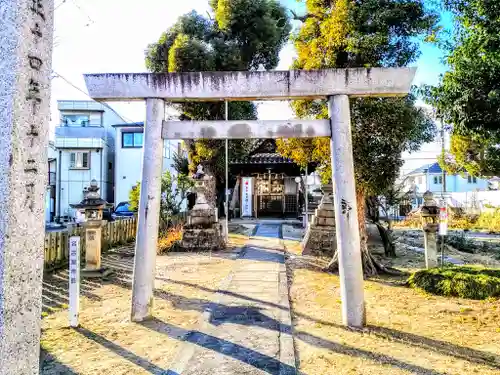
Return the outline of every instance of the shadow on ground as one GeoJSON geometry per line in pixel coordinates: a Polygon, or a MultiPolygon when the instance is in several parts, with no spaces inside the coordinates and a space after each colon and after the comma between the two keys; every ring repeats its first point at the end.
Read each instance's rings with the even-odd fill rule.
{"type": "MultiPolygon", "coordinates": [[[[188,342],[199,346],[234,358],[270,374],[279,374],[281,369],[287,374],[293,374],[295,370],[276,359],[240,345],[196,330],[188,330],[157,319],[153,319],[140,324],[177,340],[188,342]]],[[[260,308],[245,306],[228,306],[203,299],[189,298],[156,288],[155,297],[170,301],[174,307],[183,310],[210,311],[209,323],[222,327],[228,323],[244,326],[256,326],[280,332],[280,323],[266,315],[260,308]]],[[[369,326],[362,330],[358,331],[360,335],[373,334],[388,340],[394,340],[410,345],[454,357],[500,369],[500,356],[431,339],[408,333],[381,327],[369,326]]],[[[388,355],[364,350],[324,339],[303,331],[294,331],[291,326],[281,326],[281,331],[311,345],[329,350],[341,354],[368,359],[415,373],[430,375],[445,375],[439,372],[401,361],[388,355]]],[[[103,265],[113,269],[116,273],[107,280],[99,281],[82,280],[82,294],[92,299],[100,300],[92,291],[110,282],[125,288],[131,288],[133,265],[133,248],[129,247],[108,253],[103,260],[103,265]]],[[[83,327],[76,330],[82,335],[105,347],[129,361],[153,374],[165,374],[176,375],[173,371],[168,372],[147,360],[116,344],[104,337],[83,327]]],[[[44,277],[44,311],[53,312],[55,308],[62,308],[68,303],[67,295],[68,275],[65,271],[44,277]]],[[[224,290],[215,290],[187,282],[157,277],[161,281],[228,295],[267,306],[282,309],[286,307],[224,290]]],[[[72,369],[61,363],[51,354],[42,353],[41,358],[42,368],[46,367],[58,370],[62,374],[76,374],[72,369]]],[[[303,314],[295,314],[301,317],[322,324],[348,330],[348,328],[330,322],[315,319],[303,314]]],[[[270,249],[262,249],[264,253],[270,249]]]]}

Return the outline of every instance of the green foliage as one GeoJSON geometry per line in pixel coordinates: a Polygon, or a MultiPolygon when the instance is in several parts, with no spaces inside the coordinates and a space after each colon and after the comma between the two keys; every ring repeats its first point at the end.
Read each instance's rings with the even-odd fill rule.
{"type": "Polygon", "coordinates": [[[476,248],[475,243],[468,238],[464,232],[457,234],[452,234],[445,237],[446,243],[459,251],[470,253],[476,253],[476,248]]]}
{"type": "Polygon", "coordinates": [[[494,269],[487,269],[482,267],[464,266],[455,267],[436,268],[418,271],[411,275],[408,281],[408,285],[414,288],[420,289],[432,294],[440,295],[450,297],[457,297],[470,299],[483,300],[491,297],[496,298],[500,297],[500,270],[494,269]]]}
{"type": "MultiPolygon", "coordinates": [[[[279,53],[288,38],[291,28],[285,9],[275,0],[210,0],[214,18],[207,19],[194,11],[179,18],[175,24],[162,34],[157,42],[149,45],[146,51],[146,67],[153,72],[226,71],[233,70],[237,71],[256,70],[261,64],[267,69],[274,69],[278,63],[279,53]]],[[[215,140],[200,140],[190,143],[189,151],[192,170],[198,164],[203,163],[222,182],[224,174],[224,142],[215,140]]],[[[224,102],[190,103],[174,104],[181,113],[180,120],[219,120],[225,118],[224,102]]],[[[250,102],[229,102],[229,119],[236,120],[242,119],[251,120],[258,118],[255,105],[250,102]]],[[[248,152],[248,140],[232,140],[230,144],[231,157],[237,157],[248,152]]]]}
{"type": "Polygon", "coordinates": [[[133,186],[129,193],[129,210],[135,212],[137,212],[139,207],[140,195],[140,184],[139,182],[134,186],[133,186]]]}
{"type": "MultiPolygon", "coordinates": [[[[421,0],[388,1],[384,0],[371,0],[360,2],[345,0],[324,1],[306,0],[307,13],[302,26],[294,38],[298,56],[293,65],[295,69],[347,68],[364,67],[401,67],[415,61],[418,56],[418,39],[436,32],[436,14],[426,9],[421,0]]],[[[401,152],[414,151],[422,144],[431,140],[435,130],[434,125],[422,110],[416,107],[414,94],[404,98],[363,98],[351,99],[352,132],[355,170],[357,187],[369,194],[377,195],[393,184],[402,164],[401,152]]],[[[320,163],[322,180],[326,182],[331,179],[330,149],[329,138],[308,140],[279,140],[278,151],[302,165],[308,161],[314,161],[320,163]]],[[[293,109],[299,118],[328,118],[328,110],[324,100],[309,101],[302,100],[293,102],[293,109]]]]}
{"type": "Polygon", "coordinates": [[[499,1],[483,0],[445,0],[445,5],[454,14],[456,33],[454,43],[448,57],[449,70],[445,73],[438,87],[427,87],[424,92],[427,102],[435,107],[439,116],[447,123],[453,126],[456,147],[450,152],[453,163],[473,175],[494,175],[500,173],[500,154],[496,147],[500,140],[500,82],[498,78],[500,74],[500,5],[499,1]]]}
{"type": "MultiPolygon", "coordinates": [[[[185,175],[179,174],[175,180],[170,171],[166,171],[162,176],[161,181],[160,223],[160,231],[162,231],[169,227],[174,216],[179,214],[181,210],[182,204],[185,200],[187,191],[192,187],[192,181],[185,175]]],[[[140,196],[140,183],[136,184],[129,193],[130,210],[137,210],[139,206],[140,196]]]]}
{"type": "MultiPolygon", "coordinates": [[[[500,233],[500,208],[496,208],[492,210],[486,210],[477,215],[473,214],[457,213],[449,216],[448,223],[448,228],[453,229],[487,231],[491,233],[500,233]]],[[[416,228],[421,228],[421,223],[419,215],[415,214],[396,224],[397,227],[416,228]]]]}
{"type": "Polygon", "coordinates": [[[454,174],[463,174],[466,172],[473,176],[495,176],[500,170],[500,150],[497,146],[497,141],[479,134],[474,134],[465,136],[455,132],[451,138],[450,151],[439,157],[438,160],[440,165],[447,173],[454,174]]]}
{"type": "Polygon", "coordinates": [[[189,163],[188,158],[183,155],[179,155],[176,153],[174,153],[173,158],[173,166],[176,172],[180,175],[188,176],[189,174],[189,163]]]}

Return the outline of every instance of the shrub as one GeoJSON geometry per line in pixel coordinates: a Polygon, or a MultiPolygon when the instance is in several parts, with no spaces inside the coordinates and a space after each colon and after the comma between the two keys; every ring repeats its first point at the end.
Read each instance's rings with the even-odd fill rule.
{"type": "Polygon", "coordinates": [[[178,225],[168,229],[167,231],[160,234],[158,242],[157,252],[158,256],[174,250],[179,245],[182,238],[182,226],[178,225]]]}
{"type": "MultiPolygon", "coordinates": [[[[193,183],[189,177],[185,175],[179,174],[175,176],[167,170],[161,177],[161,190],[160,213],[160,220],[159,227],[160,233],[173,225],[172,219],[180,214],[182,205],[186,197],[187,191],[192,187],[193,183]]],[[[138,182],[129,193],[130,210],[135,211],[138,209],[140,197],[140,190],[141,186],[138,182]]]]}
{"type": "Polygon", "coordinates": [[[486,229],[492,232],[500,232],[500,209],[496,208],[493,212],[485,212],[480,215],[475,226],[479,229],[486,229]]]}
{"type": "Polygon", "coordinates": [[[466,237],[466,234],[463,232],[459,234],[452,234],[445,237],[446,243],[459,251],[470,253],[474,253],[478,250],[475,242],[466,237]]]}
{"type": "Polygon", "coordinates": [[[411,275],[407,282],[410,287],[420,289],[432,294],[450,297],[457,297],[470,299],[483,300],[491,297],[496,298],[500,297],[500,270],[488,269],[482,267],[468,266],[452,266],[454,267],[436,268],[418,271],[411,275]]]}
{"type": "MultiPolygon", "coordinates": [[[[496,209],[493,211],[484,212],[479,215],[473,214],[467,214],[461,209],[451,209],[450,207],[448,225],[449,229],[476,230],[486,230],[492,232],[500,232],[500,209],[496,209]]],[[[421,222],[419,214],[413,214],[408,216],[405,220],[395,223],[395,227],[412,228],[421,228],[421,222]]]]}

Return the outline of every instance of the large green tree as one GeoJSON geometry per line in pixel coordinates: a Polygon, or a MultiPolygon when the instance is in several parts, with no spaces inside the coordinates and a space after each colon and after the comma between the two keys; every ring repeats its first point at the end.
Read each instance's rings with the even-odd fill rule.
{"type": "Polygon", "coordinates": [[[447,45],[447,61],[450,69],[444,74],[438,87],[427,88],[426,95],[428,102],[436,108],[438,116],[452,127],[452,143],[450,152],[442,156],[441,163],[449,172],[465,171],[473,175],[491,176],[500,174],[500,154],[498,147],[500,138],[500,2],[495,0],[443,0],[445,7],[454,15],[454,37],[447,45]]]}
{"type": "MultiPolygon", "coordinates": [[[[303,23],[294,40],[298,56],[292,65],[294,69],[346,68],[367,67],[404,67],[416,60],[419,50],[419,40],[434,35],[437,17],[435,13],[425,8],[422,0],[367,0],[363,1],[345,0],[305,0],[307,13],[302,19],[303,23]]],[[[365,220],[365,197],[382,193],[394,183],[402,163],[401,152],[417,150],[421,144],[430,140],[434,134],[434,125],[421,109],[415,107],[415,97],[411,95],[404,98],[363,98],[351,99],[352,130],[358,212],[364,271],[366,275],[373,275],[383,269],[367,250],[365,220]]],[[[301,163],[310,158],[322,165],[322,174],[325,181],[331,178],[330,146],[327,138],[308,140],[280,140],[277,145],[281,153],[301,163]]],[[[299,118],[328,118],[326,101],[302,101],[291,104],[299,118]]],[[[333,271],[338,269],[338,259],[336,253],[328,268],[333,271]]]]}
{"type": "MultiPolygon", "coordinates": [[[[157,42],[148,46],[146,53],[146,65],[149,70],[156,73],[169,72],[212,71],[242,71],[255,70],[262,66],[266,69],[275,68],[278,63],[280,50],[288,39],[291,28],[286,11],[276,0],[210,0],[212,11],[207,18],[193,11],[179,18],[175,24],[162,34],[157,42]]],[[[199,140],[195,142],[187,142],[192,170],[198,163],[203,163],[217,177],[219,184],[224,178],[224,142],[219,140],[199,140]]],[[[175,104],[181,115],[181,120],[216,120],[225,118],[224,102],[211,103],[187,103],[175,104]]],[[[244,119],[252,120],[257,118],[256,106],[250,102],[229,102],[229,119],[235,120],[244,119]]],[[[230,142],[230,153],[232,157],[240,157],[250,150],[254,142],[244,140],[230,142]]]]}

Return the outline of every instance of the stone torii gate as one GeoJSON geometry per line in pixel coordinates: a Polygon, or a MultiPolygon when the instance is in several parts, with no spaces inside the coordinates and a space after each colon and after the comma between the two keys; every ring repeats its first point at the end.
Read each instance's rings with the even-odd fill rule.
{"type": "Polygon", "coordinates": [[[336,234],[339,259],[343,323],[348,326],[361,327],[365,322],[362,267],[353,164],[349,97],[370,96],[394,96],[407,94],[416,70],[409,68],[387,69],[347,69],[304,71],[230,72],[202,72],[159,74],[87,74],[85,79],[90,96],[97,101],[146,100],[146,114],[142,177],[138,218],[138,230],[135,251],[134,273],[131,317],[133,321],[141,321],[152,315],[155,264],[159,217],[163,139],[237,139],[256,138],[331,137],[332,176],[335,188],[335,216],[337,229],[336,234]],[[221,101],[313,99],[328,98],[329,120],[255,121],[197,121],[185,122],[164,120],[165,102],[202,101],[221,101]]]}

